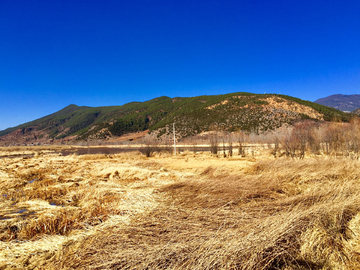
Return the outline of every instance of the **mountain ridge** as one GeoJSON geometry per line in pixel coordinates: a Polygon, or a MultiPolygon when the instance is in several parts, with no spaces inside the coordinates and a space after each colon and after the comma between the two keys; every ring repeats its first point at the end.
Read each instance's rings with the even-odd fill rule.
{"type": "Polygon", "coordinates": [[[358,94],[347,95],[339,94],[334,94],[336,95],[332,95],[322,98],[321,98],[313,102],[323,105],[337,109],[342,111],[351,112],[358,108],[360,108],[360,95],[358,94]]]}
{"type": "Polygon", "coordinates": [[[28,143],[46,143],[63,140],[70,141],[77,140],[106,139],[134,132],[152,131],[156,130],[163,134],[169,133],[169,125],[175,121],[178,135],[182,137],[193,135],[216,128],[231,131],[240,130],[259,133],[277,128],[284,124],[289,124],[302,119],[313,119],[319,121],[348,121],[352,116],[332,108],[290,96],[274,94],[255,94],[243,92],[218,95],[207,95],[192,97],[178,97],[172,98],[165,96],[159,97],[143,102],[132,102],[119,106],[109,106],[97,107],[79,106],[72,104],[54,113],[15,127],[0,131],[0,144],[5,145],[11,143],[23,144],[28,143]]]}

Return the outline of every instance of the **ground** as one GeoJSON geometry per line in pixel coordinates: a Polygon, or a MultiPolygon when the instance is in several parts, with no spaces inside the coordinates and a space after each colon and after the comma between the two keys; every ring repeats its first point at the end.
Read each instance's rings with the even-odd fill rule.
{"type": "Polygon", "coordinates": [[[309,156],[302,160],[283,157],[276,159],[266,147],[257,148],[254,155],[226,157],[212,155],[208,152],[199,153],[185,152],[175,156],[170,153],[158,153],[149,159],[139,152],[116,154],[58,155],[58,148],[31,147],[27,148],[0,148],[0,197],[0,269],[357,269],[360,264],[360,165],[358,160],[343,157],[309,156]]]}

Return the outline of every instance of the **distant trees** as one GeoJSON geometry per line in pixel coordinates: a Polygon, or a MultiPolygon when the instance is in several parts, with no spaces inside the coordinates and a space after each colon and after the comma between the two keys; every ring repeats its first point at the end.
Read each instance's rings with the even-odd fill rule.
{"type": "Polygon", "coordinates": [[[224,131],[213,131],[209,137],[210,152],[213,154],[217,155],[219,151],[222,151],[222,155],[225,157],[232,157],[234,154],[234,150],[236,146],[238,150],[238,155],[245,157],[245,142],[247,139],[247,135],[244,133],[240,131],[240,132],[233,133],[224,131]]]}
{"type": "Polygon", "coordinates": [[[120,136],[126,133],[133,132],[141,131],[145,130],[149,128],[149,119],[146,117],[142,118],[126,119],[119,119],[115,121],[115,122],[108,126],[109,131],[114,135],[116,136],[120,136]]]}
{"type": "Polygon", "coordinates": [[[291,134],[287,137],[282,140],[281,144],[283,145],[286,155],[291,157],[295,157],[304,158],[307,148],[314,149],[316,148],[315,143],[315,139],[312,132],[315,127],[313,122],[306,121],[295,124],[291,134]]]}
{"type": "Polygon", "coordinates": [[[263,144],[267,143],[269,150],[271,147],[271,153],[276,157],[285,155],[289,157],[303,159],[307,153],[315,155],[321,154],[339,156],[347,156],[353,158],[360,158],[360,119],[353,119],[350,123],[334,122],[324,122],[322,123],[310,120],[306,120],[300,121],[291,126],[276,131],[259,134],[254,133],[250,134],[239,131],[232,133],[221,131],[214,132],[210,139],[210,148],[212,153],[217,154],[219,150],[219,144],[222,143],[222,151],[225,156],[232,156],[233,152],[233,142],[237,143],[238,154],[244,157],[246,153],[245,149],[249,148],[260,147],[255,145],[245,147],[245,143],[263,144]]]}
{"type": "MultiPolygon", "coordinates": [[[[247,133],[242,131],[232,132],[227,131],[218,127],[213,127],[213,130],[204,135],[191,137],[183,141],[188,144],[195,153],[198,145],[207,144],[211,153],[215,155],[221,155],[225,157],[232,157],[235,153],[244,158],[248,152],[256,154],[258,148],[269,149],[269,153],[276,157],[287,156],[287,157],[303,159],[307,155],[323,155],[346,156],[353,158],[360,158],[360,119],[354,119],[350,123],[332,122],[318,122],[311,120],[303,120],[298,122],[293,125],[286,125],[278,130],[259,134],[253,133],[247,133]]],[[[165,140],[166,134],[162,134],[161,139],[149,136],[146,142],[144,140],[144,149],[142,150],[147,156],[151,156],[156,151],[166,150],[171,148],[172,140],[165,140]]]]}
{"type": "Polygon", "coordinates": [[[279,140],[279,146],[275,143],[275,148],[280,147],[278,151],[283,150],[285,155],[291,157],[304,158],[306,152],[317,155],[317,154],[321,154],[339,156],[348,156],[358,158],[360,150],[360,123],[359,119],[355,119],[348,123],[319,123],[312,121],[303,121],[295,124],[292,128],[291,132],[279,140]]]}

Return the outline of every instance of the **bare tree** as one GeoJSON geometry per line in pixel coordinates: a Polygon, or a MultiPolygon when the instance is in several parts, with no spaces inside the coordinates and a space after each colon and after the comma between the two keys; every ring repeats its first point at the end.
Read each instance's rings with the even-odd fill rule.
{"type": "Polygon", "coordinates": [[[148,157],[151,157],[157,150],[158,152],[159,140],[156,135],[157,134],[152,133],[145,136],[145,137],[143,140],[143,145],[140,151],[148,157]]]}
{"type": "Polygon", "coordinates": [[[306,151],[310,150],[311,152],[316,153],[318,152],[320,145],[319,140],[316,139],[314,135],[315,123],[311,121],[304,121],[295,124],[292,130],[291,134],[283,137],[281,144],[284,149],[287,156],[293,157],[297,157],[303,159],[305,156],[306,151]]]}
{"type": "Polygon", "coordinates": [[[188,138],[187,142],[191,145],[191,149],[195,154],[197,150],[197,146],[198,142],[195,136],[191,136],[193,137],[188,138]]]}
{"type": "Polygon", "coordinates": [[[222,137],[221,135],[222,139],[222,142],[223,156],[226,157],[226,145],[225,147],[226,137],[227,137],[225,132],[223,132],[221,133],[222,137]]]}
{"type": "Polygon", "coordinates": [[[228,151],[229,157],[232,157],[233,155],[233,136],[230,132],[228,135],[228,151]]]}
{"type": "Polygon", "coordinates": [[[238,142],[238,155],[242,155],[240,156],[245,157],[246,154],[244,146],[245,140],[247,136],[246,135],[246,134],[240,131],[241,132],[237,132],[235,136],[236,136],[237,144],[238,142]]]}
{"type": "Polygon", "coordinates": [[[272,155],[274,155],[274,157],[278,157],[277,156],[280,151],[280,139],[279,141],[278,137],[275,136],[274,141],[274,148],[271,152],[272,155]]]}
{"type": "Polygon", "coordinates": [[[217,156],[218,152],[218,147],[219,139],[218,132],[214,132],[216,133],[210,135],[210,150],[212,154],[216,154],[217,156]]]}

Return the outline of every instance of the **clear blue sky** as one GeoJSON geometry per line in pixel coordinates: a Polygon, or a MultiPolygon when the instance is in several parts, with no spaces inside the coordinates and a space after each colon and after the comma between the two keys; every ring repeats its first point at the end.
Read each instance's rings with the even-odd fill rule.
{"type": "Polygon", "coordinates": [[[97,106],[120,105],[133,101],[143,101],[164,95],[172,97],[220,94],[241,91],[257,93],[281,93],[312,101],[333,94],[360,94],[360,1],[272,0],[243,1],[149,0],[0,0],[0,130],[50,114],[70,104],[97,106]]]}

